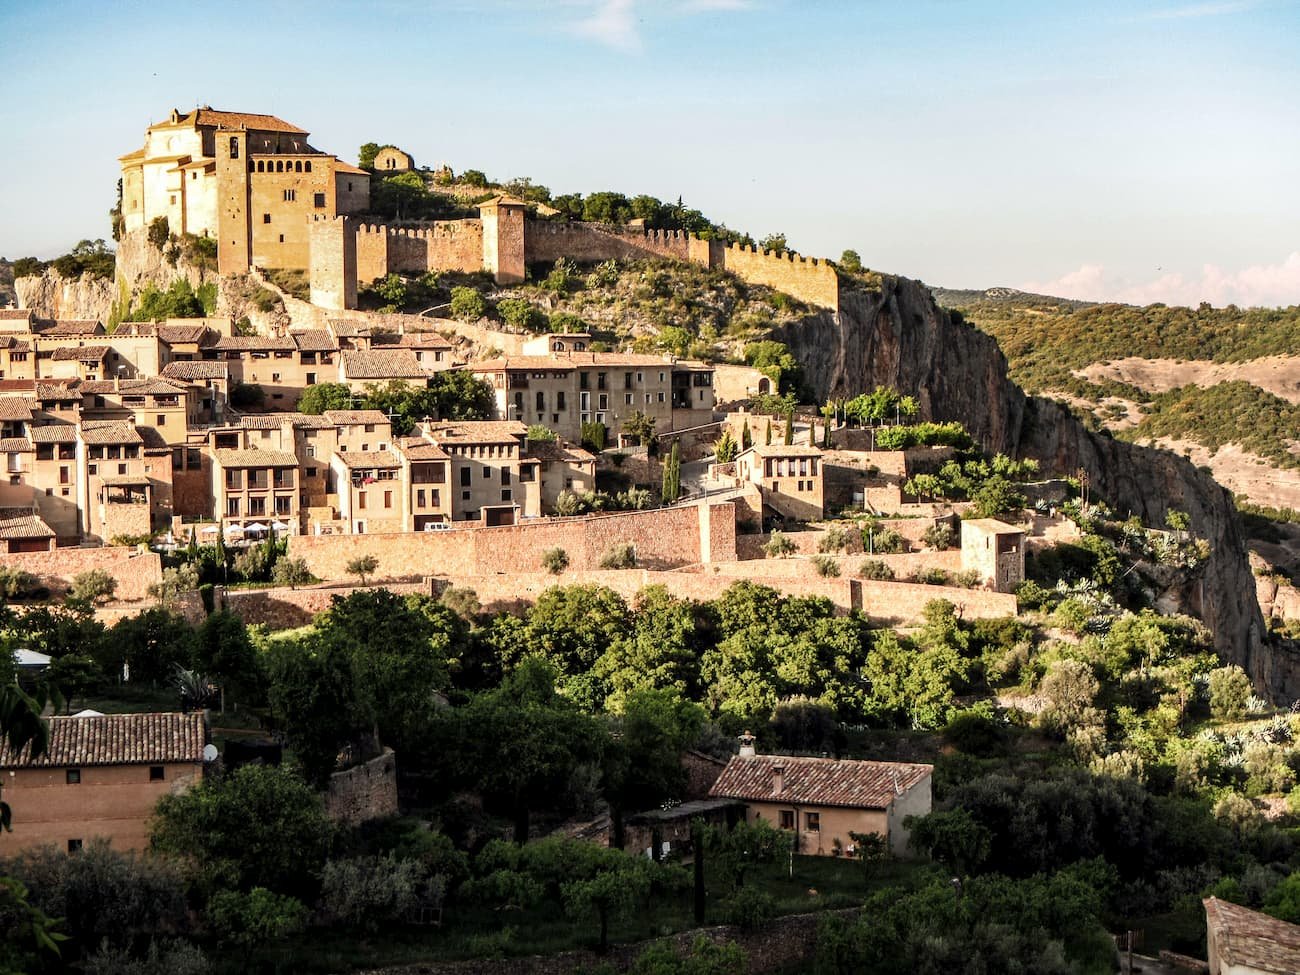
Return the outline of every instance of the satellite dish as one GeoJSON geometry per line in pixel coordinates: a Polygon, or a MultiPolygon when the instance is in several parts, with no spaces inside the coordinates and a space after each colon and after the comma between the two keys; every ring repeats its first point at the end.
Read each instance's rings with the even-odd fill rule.
{"type": "Polygon", "coordinates": [[[205,763],[210,763],[216,760],[219,756],[219,752],[216,746],[212,744],[208,744],[203,748],[202,756],[205,763]]]}

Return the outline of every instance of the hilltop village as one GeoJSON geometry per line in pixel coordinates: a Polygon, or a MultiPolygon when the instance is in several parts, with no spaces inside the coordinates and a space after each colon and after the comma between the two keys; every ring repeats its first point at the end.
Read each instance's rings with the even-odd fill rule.
{"type": "MultiPolygon", "coordinates": [[[[427,971],[829,972],[947,970],[986,956],[989,970],[1112,972],[1119,933],[1150,925],[1149,954],[1202,970],[1283,972],[1274,959],[1300,957],[1300,931],[1275,905],[1300,887],[1290,831],[1300,808],[1296,719],[1266,701],[1198,620],[1211,545],[1175,507],[1159,525],[1109,507],[1083,466],[1061,471],[985,449],[965,417],[935,415],[929,390],[866,383],[819,403],[799,376],[816,366],[775,336],[854,313],[892,284],[848,253],[838,262],[803,257],[725,230],[581,218],[549,197],[421,168],[397,146],[365,146],[358,167],[310,145],[309,132],[274,116],[196,108],[148,126],[143,147],[122,156],[112,313],[96,319],[57,314],[77,285],[40,268],[16,283],[36,307],[0,308],[0,631],[15,663],[0,673],[48,723],[0,742],[3,798],[13,814],[0,868],[26,885],[0,908],[33,930],[68,934],[67,955],[85,971],[348,970],[417,961],[427,971]],[[766,307],[706,342],[665,313],[654,327],[585,320],[561,303],[570,291],[610,289],[625,271],[652,292],[669,268],[766,307]],[[435,200],[445,218],[380,220],[375,211],[400,187],[424,200],[440,185],[471,187],[435,200]],[[203,314],[147,313],[170,292],[203,314]],[[72,897],[82,869],[96,871],[88,907],[72,897]],[[517,290],[541,279],[552,289],[545,309],[517,290]]],[[[929,326],[881,303],[885,331],[929,326]]],[[[55,970],[50,951],[23,946],[20,963],[55,970]]]]}

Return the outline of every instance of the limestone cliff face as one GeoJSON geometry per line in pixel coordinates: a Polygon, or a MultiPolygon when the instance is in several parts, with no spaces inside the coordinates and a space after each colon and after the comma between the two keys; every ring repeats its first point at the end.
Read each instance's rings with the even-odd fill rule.
{"type": "Polygon", "coordinates": [[[37,317],[49,319],[87,319],[106,321],[118,294],[113,281],[84,275],[75,279],[66,279],[53,268],[47,268],[41,275],[16,278],[15,287],[19,307],[32,310],[37,317]]]}
{"type": "Polygon", "coordinates": [[[1185,601],[1183,610],[1200,616],[1213,631],[1217,649],[1225,659],[1240,664],[1276,701],[1300,698],[1300,660],[1266,647],[1255,585],[1229,491],[1179,455],[1115,440],[1087,430],[1070,412],[1054,401],[1029,397],[1008,378],[1006,361],[993,338],[957,320],[937,306],[926,287],[912,280],[886,278],[880,292],[843,291],[838,312],[824,312],[773,333],[794,352],[818,397],[851,396],[880,384],[916,392],[925,418],[961,420],[986,450],[1037,458],[1048,469],[1065,472],[1088,470],[1094,494],[1109,501],[1119,514],[1135,513],[1148,523],[1162,525],[1169,509],[1187,511],[1195,532],[1209,540],[1213,550],[1198,590],[1185,601]]]}

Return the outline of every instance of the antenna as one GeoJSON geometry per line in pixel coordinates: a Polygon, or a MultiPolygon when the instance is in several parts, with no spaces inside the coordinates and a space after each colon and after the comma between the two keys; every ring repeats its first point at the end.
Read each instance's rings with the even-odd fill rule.
{"type": "Polygon", "coordinates": [[[205,764],[209,764],[215,761],[219,756],[219,752],[217,748],[214,744],[208,743],[204,748],[202,752],[203,760],[205,764]]]}

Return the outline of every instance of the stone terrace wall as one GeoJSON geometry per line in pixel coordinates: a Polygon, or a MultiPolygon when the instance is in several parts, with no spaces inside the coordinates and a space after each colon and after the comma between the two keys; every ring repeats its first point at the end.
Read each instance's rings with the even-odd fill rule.
{"type": "Polygon", "coordinates": [[[141,553],[134,547],[106,546],[95,548],[59,548],[52,552],[5,554],[0,556],[0,565],[30,573],[53,591],[67,591],[75,575],[94,569],[104,569],[119,583],[114,599],[126,602],[146,599],[147,588],[161,579],[161,558],[156,552],[141,553]]]}
{"type": "Polygon", "coordinates": [[[385,749],[381,755],[364,763],[331,775],[327,790],[323,795],[326,813],[333,821],[353,826],[373,820],[396,815],[398,810],[396,758],[392,749],[385,749]]]}
{"type": "MultiPolygon", "coordinates": [[[[731,926],[722,926],[685,931],[662,940],[684,956],[700,936],[718,944],[734,941],[745,952],[747,959],[746,971],[754,974],[807,970],[815,949],[818,931],[823,917],[851,918],[861,910],[853,909],[787,916],[772,919],[753,931],[731,926]]],[[[562,975],[593,970],[608,964],[618,971],[627,970],[652,942],[613,945],[604,957],[588,951],[522,958],[482,959],[453,962],[426,962],[367,971],[360,975],[562,975]]]]}
{"type": "Polygon", "coordinates": [[[628,260],[652,257],[685,261],[690,258],[690,235],[684,232],[629,229],[607,225],[537,221],[525,221],[524,252],[526,262],[553,262],[560,258],[584,262],[597,262],[611,259],[628,260]]]}
{"type": "Polygon", "coordinates": [[[936,599],[945,599],[956,606],[959,617],[967,620],[1015,616],[1017,612],[1016,597],[1012,594],[998,593],[987,590],[893,582],[881,582],[866,580],[854,580],[854,585],[860,587],[862,612],[874,621],[893,623],[905,623],[920,620],[926,603],[936,599]]]}
{"type": "MultiPolygon", "coordinates": [[[[542,554],[550,548],[564,548],[573,570],[596,569],[602,557],[614,544],[634,543],[640,563],[649,568],[669,568],[701,561],[702,527],[697,504],[649,511],[615,513],[563,519],[533,519],[519,525],[491,528],[468,527],[442,532],[315,536],[293,536],[289,543],[291,556],[304,558],[313,574],[324,580],[347,579],[346,563],[361,555],[373,555],[379,560],[377,578],[480,574],[507,570],[514,572],[543,571],[542,554]]],[[[712,560],[734,560],[735,506],[725,503],[709,505],[707,521],[712,560]],[[712,525],[716,519],[732,524],[730,549],[726,528],[712,525]]]]}
{"type": "MultiPolygon", "coordinates": [[[[329,608],[334,596],[344,597],[362,587],[352,586],[324,585],[296,589],[276,588],[249,590],[227,590],[218,597],[219,604],[242,620],[246,625],[263,624],[272,630],[290,629],[310,624],[315,616],[329,608]]],[[[384,587],[399,594],[431,592],[431,585],[423,583],[389,583],[384,587]]]]}

